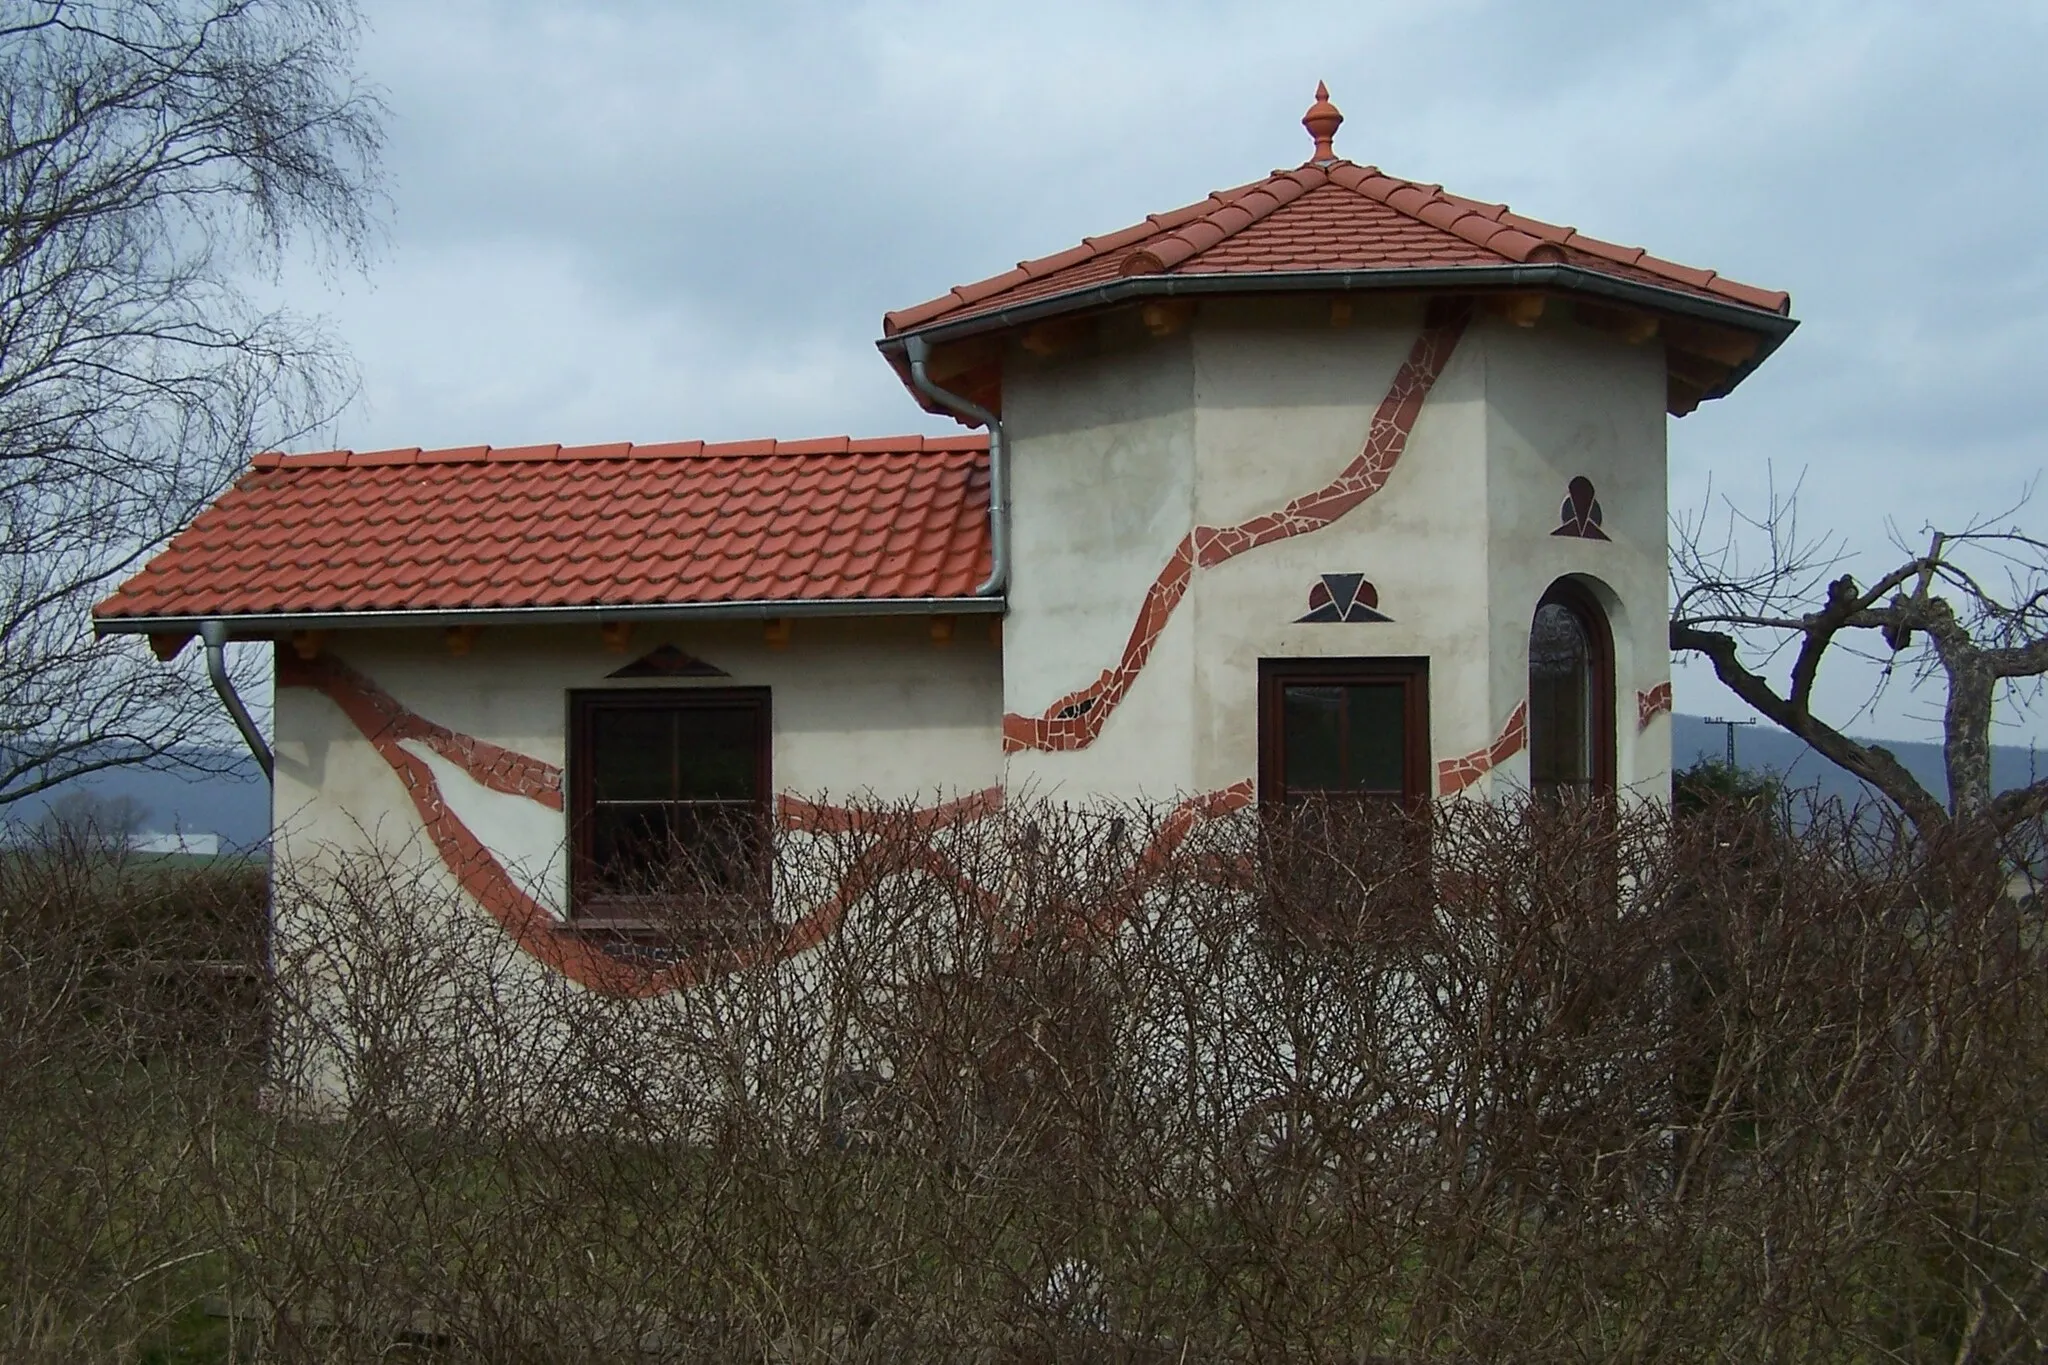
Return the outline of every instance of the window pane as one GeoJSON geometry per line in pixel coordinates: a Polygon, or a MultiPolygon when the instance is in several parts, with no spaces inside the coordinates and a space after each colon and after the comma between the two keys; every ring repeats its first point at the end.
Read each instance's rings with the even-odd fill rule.
{"type": "Polygon", "coordinates": [[[741,892],[754,885],[761,872],[767,831],[759,809],[751,804],[682,806],[675,808],[672,820],[676,853],[673,875],[676,890],[687,892],[741,892]]]}
{"type": "Polygon", "coordinates": [[[1532,627],[1530,646],[1530,757],[1532,786],[1538,789],[1590,785],[1593,776],[1592,725],[1594,671],[1591,642],[1576,614],[1562,604],[1550,603],[1539,608],[1532,627]]]}
{"type": "Polygon", "coordinates": [[[597,808],[591,815],[591,852],[601,890],[618,894],[653,894],[659,889],[669,852],[668,808],[658,805],[597,808]]]}
{"type": "Polygon", "coordinates": [[[598,801],[670,799],[675,795],[674,759],[675,755],[674,712],[638,707],[597,709],[591,716],[593,740],[592,764],[595,796],[598,801]]]}
{"type": "Polygon", "coordinates": [[[1291,792],[1344,789],[1342,732],[1346,689],[1340,686],[1293,685],[1283,687],[1284,786],[1291,792]]]}
{"type": "Polygon", "coordinates": [[[1346,752],[1348,784],[1354,790],[1399,793],[1404,789],[1406,737],[1405,687],[1397,683],[1347,686],[1347,739],[1346,752]]]}
{"type": "Polygon", "coordinates": [[[637,935],[698,934],[740,915],[753,931],[765,925],[771,786],[764,775],[769,714],[765,690],[737,691],[662,690],[600,696],[585,694],[574,699],[582,746],[572,752],[574,811],[577,913],[637,935]]]}
{"type": "Polygon", "coordinates": [[[592,848],[600,891],[617,896],[660,898],[741,892],[753,887],[761,872],[766,830],[759,810],[751,804],[719,805],[646,805],[598,807],[592,814],[592,848]]]}
{"type": "Polygon", "coordinates": [[[677,795],[685,799],[747,800],[756,797],[760,710],[748,707],[726,708],[693,708],[675,712],[678,725],[679,787],[677,795]]]}

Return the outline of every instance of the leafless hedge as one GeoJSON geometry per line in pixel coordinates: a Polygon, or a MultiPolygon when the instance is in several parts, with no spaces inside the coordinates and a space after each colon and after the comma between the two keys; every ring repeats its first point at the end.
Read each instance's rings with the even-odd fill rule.
{"type": "MultiPolygon", "coordinates": [[[[1026,807],[933,829],[904,812],[869,810],[830,837],[788,836],[775,851],[778,895],[790,905],[842,894],[845,917],[802,954],[772,952],[777,926],[756,924],[700,984],[631,1001],[602,997],[542,971],[492,922],[406,859],[338,859],[318,884],[278,886],[278,933],[262,938],[262,889],[245,876],[174,875],[54,848],[0,860],[0,1349],[8,1360],[379,1359],[403,1348],[477,1360],[2033,1361],[2047,1353],[2048,998],[2043,917],[1980,854],[1931,851],[1870,821],[1815,819],[1797,833],[1737,803],[1689,817],[1456,803],[1421,827],[1330,810],[1184,826],[1171,813],[1026,807]]],[[[615,949],[656,965],[707,946],[652,934],[615,949]]]]}

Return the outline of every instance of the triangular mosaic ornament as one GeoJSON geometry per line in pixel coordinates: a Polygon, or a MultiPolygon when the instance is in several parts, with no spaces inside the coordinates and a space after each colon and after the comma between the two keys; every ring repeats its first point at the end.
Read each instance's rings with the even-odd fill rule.
{"type": "Polygon", "coordinates": [[[1296,623],[1358,623],[1389,622],[1392,618],[1378,611],[1379,599],[1376,587],[1361,573],[1321,574],[1320,581],[1311,587],[1308,597],[1309,612],[1296,623]]]}
{"type": "Polygon", "coordinates": [[[1560,525],[1550,534],[1554,536],[1604,540],[1610,539],[1602,528],[1604,512],[1596,496],[1595,488],[1591,480],[1582,475],[1570,479],[1566,497],[1560,507],[1560,525]]]}
{"type": "Polygon", "coordinates": [[[654,677],[728,677],[727,672],[688,653],[671,644],[663,644],[608,675],[612,679],[654,677]]]}

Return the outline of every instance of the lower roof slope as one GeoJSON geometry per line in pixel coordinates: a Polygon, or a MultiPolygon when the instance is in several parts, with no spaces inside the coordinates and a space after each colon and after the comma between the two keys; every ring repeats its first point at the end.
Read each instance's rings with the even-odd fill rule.
{"type": "Polygon", "coordinates": [[[964,598],[972,594],[989,567],[987,438],[978,435],[775,442],[406,450],[259,456],[248,473],[93,612],[101,630],[176,629],[209,618],[277,617],[964,598]]]}

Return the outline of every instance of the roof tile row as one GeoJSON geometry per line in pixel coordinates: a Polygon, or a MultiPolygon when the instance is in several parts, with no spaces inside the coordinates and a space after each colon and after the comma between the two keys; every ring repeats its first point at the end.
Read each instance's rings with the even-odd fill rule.
{"type": "Polygon", "coordinates": [[[1125,275],[1167,273],[1194,275],[1268,271],[1365,270],[1427,265],[1478,266],[1553,260],[1779,314],[1789,311],[1789,296],[1653,257],[1641,248],[1623,246],[1511,212],[1506,206],[1448,194],[1439,186],[1392,177],[1373,167],[1340,160],[1275,171],[1272,175],[1041,258],[985,280],[956,287],[938,298],[884,315],[885,332],[892,335],[1077,290],[1125,275]],[[1306,219],[1299,211],[1313,202],[1316,212],[1306,219]]]}
{"type": "Polygon", "coordinates": [[[986,436],[584,446],[475,447],[259,457],[250,472],[94,612],[101,620],[411,610],[676,605],[805,599],[940,598],[968,596],[985,576],[989,560],[986,436]]]}

